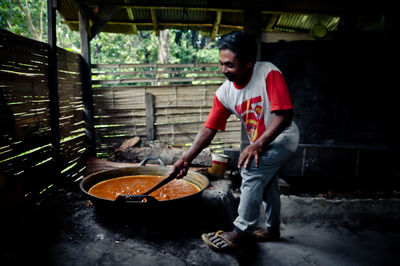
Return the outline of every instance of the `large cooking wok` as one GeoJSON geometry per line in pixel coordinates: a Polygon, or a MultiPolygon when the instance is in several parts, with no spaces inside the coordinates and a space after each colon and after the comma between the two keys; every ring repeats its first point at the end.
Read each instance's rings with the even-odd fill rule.
{"type": "Polygon", "coordinates": [[[100,182],[110,179],[124,176],[141,175],[146,175],[167,176],[171,169],[165,166],[161,159],[157,158],[147,158],[138,165],[140,166],[127,167],[119,168],[97,172],[84,177],[80,184],[80,189],[89,197],[93,204],[97,207],[110,209],[121,208],[121,207],[138,210],[140,209],[172,207],[173,206],[191,204],[199,198],[203,190],[207,188],[209,184],[208,178],[203,175],[193,171],[188,171],[188,174],[182,179],[197,187],[199,191],[184,197],[174,199],[159,201],[152,197],[148,197],[146,202],[136,200],[129,197],[119,197],[115,200],[111,200],[95,196],[89,193],[88,192],[91,187],[100,182]],[[153,159],[157,159],[160,165],[161,166],[146,166],[146,162],[153,159]]]}

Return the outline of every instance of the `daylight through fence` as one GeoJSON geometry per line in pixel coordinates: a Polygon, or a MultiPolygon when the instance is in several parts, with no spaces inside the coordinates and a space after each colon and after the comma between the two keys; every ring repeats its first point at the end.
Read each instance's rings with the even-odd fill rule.
{"type": "Polygon", "coordinates": [[[25,196],[43,191],[57,181],[55,177],[77,178],[82,175],[86,163],[82,156],[85,151],[84,139],[83,108],[81,93],[82,89],[80,70],[80,55],[58,48],[57,53],[58,58],[57,65],[59,99],[59,143],[60,147],[59,154],[54,150],[50,123],[51,117],[48,75],[49,71],[49,47],[47,43],[40,42],[14,34],[4,30],[0,30],[0,115],[1,120],[0,135],[0,176],[3,184],[19,183],[20,189],[25,196]],[[55,156],[60,158],[60,165],[55,165],[55,156]]]}
{"type": "MultiPolygon", "coordinates": [[[[215,91],[226,78],[219,72],[218,64],[119,64],[107,65],[92,65],[92,74],[94,97],[96,134],[98,142],[99,155],[108,156],[125,139],[136,136],[146,139],[154,139],[177,146],[186,146],[192,143],[198,131],[204,123],[212,105],[215,91]]],[[[211,146],[212,149],[220,149],[226,147],[240,147],[240,122],[232,116],[229,121],[225,132],[218,133],[211,146]]]]}

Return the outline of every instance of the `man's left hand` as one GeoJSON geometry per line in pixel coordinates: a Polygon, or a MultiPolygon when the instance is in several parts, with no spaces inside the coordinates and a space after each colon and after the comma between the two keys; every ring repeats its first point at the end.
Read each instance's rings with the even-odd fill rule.
{"type": "Polygon", "coordinates": [[[262,154],[263,150],[263,146],[256,142],[256,143],[251,144],[244,148],[241,154],[240,155],[238,163],[238,168],[240,168],[244,163],[244,168],[247,168],[249,164],[253,157],[254,157],[255,161],[255,167],[258,167],[258,162],[260,154],[262,154]]]}

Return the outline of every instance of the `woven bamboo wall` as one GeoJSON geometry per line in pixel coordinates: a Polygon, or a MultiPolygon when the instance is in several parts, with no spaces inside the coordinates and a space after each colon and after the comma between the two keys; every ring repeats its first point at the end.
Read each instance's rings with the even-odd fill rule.
{"type": "MultiPolygon", "coordinates": [[[[154,123],[155,139],[175,146],[186,146],[192,143],[198,131],[205,121],[213,102],[214,93],[225,79],[220,73],[217,64],[125,64],[121,65],[92,65],[95,112],[96,135],[98,143],[99,154],[107,157],[125,140],[136,135],[146,140],[146,127],[152,126],[146,123],[146,108],[145,97],[146,93],[154,94],[154,123]]],[[[220,149],[226,147],[240,147],[240,121],[232,116],[229,121],[225,132],[219,132],[211,145],[211,149],[220,149]]]]}
{"type": "Polygon", "coordinates": [[[60,136],[60,148],[62,163],[62,175],[68,178],[76,179],[82,175],[86,166],[85,154],[85,134],[83,117],[82,84],[80,70],[81,56],[59,48],[57,49],[58,79],[59,102],[60,114],[59,122],[60,136]]]}
{"type": "Polygon", "coordinates": [[[0,29],[0,112],[1,116],[0,147],[0,173],[5,183],[21,180],[24,194],[27,195],[41,191],[56,181],[54,176],[61,176],[75,178],[82,174],[84,167],[84,163],[81,159],[84,151],[84,134],[82,118],[81,85],[79,70],[80,56],[58,48],[58,75],[60,119],[60,138],[61,167],[55,167],[54,160],[54,153],[51,143],[51,139],[48,78],[48,55],[49,51],[48,44],[39,42],[13,34],[0,29]]]}

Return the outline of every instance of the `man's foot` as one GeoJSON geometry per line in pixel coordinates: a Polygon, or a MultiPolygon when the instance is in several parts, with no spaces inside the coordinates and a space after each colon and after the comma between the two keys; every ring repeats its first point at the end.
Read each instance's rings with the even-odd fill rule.
{"type": "Polygon", "coordinates": [[[237,251],[241,243],[242,238],[237,231],[225,232],[221,230],[218,230],[220,231],[210,233],[206,233],[202,235],[202,238],[205,243],[211,248],[216,251],[230,251],[235,250],[237,251]]]}
{"type": "Polygon", "coordinates": [[[270,232],[266,229],[258,229],[254,231],[253,231],[251,235],[252,237],[258,241],[266,242],[271,241],[276,241],[280,240],[280,235],[279,231],[275,233],[270,232]]]}

